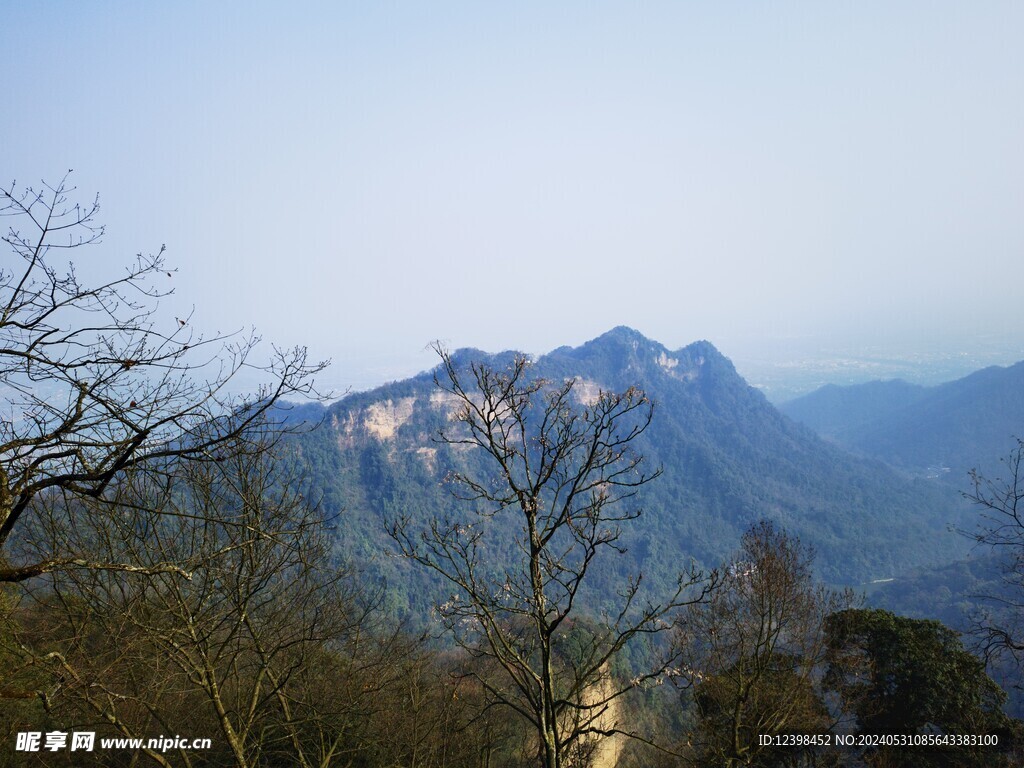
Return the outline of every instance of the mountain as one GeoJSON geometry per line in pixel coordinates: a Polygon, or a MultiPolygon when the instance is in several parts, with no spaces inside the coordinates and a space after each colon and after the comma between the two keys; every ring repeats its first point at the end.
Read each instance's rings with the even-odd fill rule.
{"type": "Polygon", "coordinates": [[[900,381],[878,382],[846,387],[828,386],[780,406],[785,413],[846,448],[881,460],[916,475],[938,477],[945,483],[961,489],[969,487],[968,471],[974,467],[993,475],[1000,469],[999,462],[1016,446],[1014,436],[1024,436],[1024,361],[1008,367],[989,367],[958,380],[931,387],[920,387],[900,381]]]}
{"type": "MultiPolygon", "coordinates": [[[[655,403],[654,422],[636,446],[653,466],[664,466],[664,476],[642,489],[643,516],[627,526],[623,541],[628,548],[627,560],[601,577],[614,590],[626,573],[642,570],[646,580],[666,584],[691,559],[712,566],[737,548],[741,534],[754,522],[768,517],[817,548],[819,574],[832,583],[854,584],[890,576],[911,566],[951,561],[965,544],[946,530],[960,503],[952,494],[926,482],[906,479],[877,461],[854,457],[783,415],[739,376],[731,362],[706,340],[672,351],[629,328],[619,327],[577,348],[561,347],[533,361],[534,374],[555,381],[574,379],[576,397],[585,402],[601,389],[621,391],[630,386],[642,387],[655,403]]],[[[331,406],[321,427],[297,438],[310,467],[310,482],[323,492],[327,511],[344,510],[338,521],[343,549],[398,589],[400,608],[425,598],[417,575],[406,570],[408,563],[390,557],[383,521],[404,513],[417,520],[465,511],[443,486],[446,473],[475,459],[432,439],[448,417],[449,400],[435,388],[431,372],[348,397],[331,406]]],[[[460,365],[471,360],[502,368],[515,357],[513,351],[491,356],[477,350],[458,350],[452,357],[460,365]]]]}
{"type": "Polygon", "coordinates": [[[844,386],[828,384],[802,397],[783,403],[778,407],[791,418],[810,427],[820,435],[841,444],[848,440],[850,433],[872,422],[881,421],[898,413],[924,397],[928,390],[924,386],[911,384],[900,379],[875,381],[859,385],[844,386]]]}

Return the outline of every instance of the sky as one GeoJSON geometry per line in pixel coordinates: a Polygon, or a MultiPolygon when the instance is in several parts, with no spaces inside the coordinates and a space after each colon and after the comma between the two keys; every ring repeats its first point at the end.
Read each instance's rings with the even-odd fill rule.
{"type": "Polygon", "coordinates": [[[86,274],[118,274],[135,254],[166,247],[176,294],[161,308],[210,333],[254,326],[269,343],[309,346],[312,356],[334,359],[327,385],[359,389],[431,366],[428,343],[544,352],[626,324],[673,349],[706,338],[737,361],[829,346],[951,350],[983,340],[995,353],[1024,348],[1024,3],[930,2],[780,3],[203,3],[0,3],[0,181],[20,187],[58,179],[69,169],[83,201],[100,194],[104,242],[74,256],[86,274]]]}

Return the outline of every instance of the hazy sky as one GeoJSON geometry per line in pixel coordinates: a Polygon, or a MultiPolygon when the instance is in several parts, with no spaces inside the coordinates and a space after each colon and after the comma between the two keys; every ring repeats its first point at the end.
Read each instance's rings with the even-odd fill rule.
{"type": "Polygon", "coordinates": [[[179,302],[196,307],[194,324],[211,331],[256,325],[267,339],[335,358],[332,384],[360,386],[422,369],[427,342],[538,352],[583,341],[621,323],[675,348],[704,337],[738,359],[767,339],[801,337],[937,346],[981,334],[1021,341],[1024,331],[1024,2],[918,3],[185,3],[1,3],[0,22],[3,92],[0,108],[0,178],[27,184],[59,178],[69,167],[84,198],[99,192],[109,235],[88,257],[115,272],[136,252],[168,247],[179,302]]]}

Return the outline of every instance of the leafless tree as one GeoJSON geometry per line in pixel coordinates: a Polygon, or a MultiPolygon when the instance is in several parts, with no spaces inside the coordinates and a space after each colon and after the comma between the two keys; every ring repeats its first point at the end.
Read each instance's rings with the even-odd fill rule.
{"type": "Polygon", "coordinates": [[[377,708],[363,723],[361,734],[365,748],[360,754],[361,766],[407,766],[414,768],[507,768],[520,765],[520,748],[525,738],[522,725],[496,709],[486,709],[481,687],[472,679],[459,672],[461,664],[457,653],[432,651],[421,646],[417,651],[395,660],[393,667],[397,674],[394,683],[381,688],[375,697],[377,708]]]}
{"type": "Polygon", "coordinates": [[[61,567],[91,567],[99,564],[55,552],[50,560],[11,564],[7,545],[37,496],[59,490],[83,497],[99,497],[119,475],[136,466],[165,467],[181,459],[212,460],[237,441],[253,423],[264,420],[280,397],[312,394],[312,377],[325,364],[308,362],[305,348],[275,352],[265,368],[270,382],[248,397],[231,393],[232,378],[244,367],[252,367],[257,336],[202,337],[193,330],[190,317],[163,319],[157,311],[159,300],[171,293],[172,277],[161,249],[156,255],[138,255],[120,275],[95,281],[81,277],[71,257],[81,266],[88,246],[99,243],[104,229],[95,222],[99,200],[82,206],[74,201],[67,175],[57,185],[20,190],[14,183],[0,189],[0,214],[10,223],[3,238],[11,256],[0,268],[0,546],[0,582],[19,582],[61,567]]]}
{"type": "Polygon", "coordinates": [[[461,367],[443,347],[434,346],[442,361],[434,381],[454,408],[451,425],[438,438],[466,458],[466,470],[449,475],[454,494],[466,504],[467,514],[431,521],[421,530],[408,518],[394,521],[389,529],[404,555],[439,574],[453,588],[452,598],[439,607],[440,615],[457,642],[479,660],[472,672],[494,702],[519,714],[536,732],[540,762],[547,768],[560,768],[590,740],[623,732],[614,711],[618,700],[630,690],[660,677],[672,659],[663,658],[629,680],[613,680],[609,665],[629,643],[663,633],[679,607],[704,597],[707,587],[703,575],[694,571],[681,575],[673,592],[657,602],[644,598],[639,575],[623,583],[616,608],[588,626],[576,621],[586,600],[587,577],[602,554],[622,553],[621,527],[638,519],[641,510],[629,504],[640,488],[660,474],[660,470],[644,471],[643,457],[631,449],[652,421],[653,406],[643,392],[633,387],[621,393],[602,392],[591,403],[580,402],[571,380],[555,385],[532,376],[529,362],[520,356],[502,371],[478,362],[461,367]]]}
{"type": "MultiPolygon", "coordinates": [[[[768,522],[760,522],[744,534],[740,551],[722,569],[723,579],[708,603],[691,609],[685,623],[683,680],[692,687],[697,706],[698,726],[694,744],[698,763],[730,766],[755,765],[760,754],[770,750],[759,743],[759,735],[826,733],[831,724],[828,712],[814,689],[826,651],[824,625],[826,616],[851,604],[851,593],[837,593],[815,584],[812,572],[813,550],[768,522]]],[[[792,747],[786,749],[795,765],[800,748],[792,747]]]]}
{"type": "Polygon", "coordinates": [[[986,659],[1008,656],[1019,669],[1024,658],[1024,623],[1020,620],[1024,613],[1024,440],[1019,440],[1016,449],[1002,461],[1005,470],[995,477],[987,477],[977,470],[970,471],[974,490],[964,494],[965,498],[980,508],[980,522],[974,530],[960,532],[982,545],[989,547],[1003,555],[1002,587],[998,594],[981,596],[995,610],[987,610],[975,619],[974,633],[980,640],[986,659]]]}
{"type": "MultiPolygon", "coordinates": [[[[375,601],[362,595],[352,574],[332,561],[330,533],[316,508],[310,505],[269,453],[230,449],[224,462],[186,462],[172,475],[133,470],[122,475],[103,497],[80,500],[71,511],[53,494],[37,501],[40,532],[34,539],[39,560],[50,550],[90,550],[101,561],[135,563],[136,573],[95,568],[60,569],[26,585],[17,640],[22,659],[51,673],[38,693],[52,712],[69,717],[92,717],[130,739],[170,733],[215,736],[226,749],[223,759],[241,768],[262,764],[288,764],[311,768],[329,765],[366,747],[358,730],[364,709],[374,710],[380,691],[395,685],[405,651],[397,632],[382,630],[375,601]]],[[[203,754],[182,751],[176,757],[184,766],[203,754]]],[[[165,766],[169,756],[150,750],[148,756],[165,766]]]]}

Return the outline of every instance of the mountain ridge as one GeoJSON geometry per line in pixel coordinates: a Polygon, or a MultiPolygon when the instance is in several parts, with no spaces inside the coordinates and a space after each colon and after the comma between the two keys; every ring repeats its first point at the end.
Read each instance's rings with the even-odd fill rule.
{"type": "Polygon", "coordinates": [[[988,366],[959,379],[930,387],[913,385],[895,386],[895,382],[874,382],[844,387],[825,387],[781,406],[782,411],[845,448],[883,461],[904,471],[923,476],[937,475],[946,483],[963,489],[969,485],[968,471],[973,468],[991,472],[998,468],[1000,460],[1014,448],[1016,437],[1024,433],[1024,361],[1008,366],[988,366]]]}
{"type": "MultiPolygon", "coordinates": [[[[642,570],[664,585],[690,557],[711,567],[734,550],[744,529],[761,519],[771,519],[818,548],[820,575],[834,583],[852,584],[890,575],[902,568],[946,561],[957,555],[964,543],[945,533],[957,513],[955,500],[931,484],[910,482],[877,461],[851,456],[785,416],[737,373],[733,364],[708,341],[697,341],[674,351],[623,325],[578,347],[560,347],[532,360],[529,374],[555,381],[573,379],[576,400],[583,405],[601,389],[620,391],[632,385],[644,389],[655,404],[654,420],[636,448],[665,473],[642,493],[643,517],[630,526],[623,541],[629,551],[628,563],[601,576],[610,591],[630,572],[642,570]]],[[[331,511],[346,510],[341,519],[342,535],[360,559],[370,562],[394,585],[401,567],[380,557],[388,543],[381,534],[383,521],[401,513],[420,518],[465,513],[444,489],[444,476],[453,469],[464,470],[473,459],[435,440],[448,415],[446,397],[434,387],[432,370],[414,377],[349,396],[329,407],[320,433],[305,440],[306,452],[318,454],[331,511]]],[[[509,361],[518,353],[507,351],[493,355],[466,348],[451,355],[460,367],[474,361],[496,366],[509,361]]],[[[403,603],[409,606],[418,599],[406,594],[403,603]]]]}

